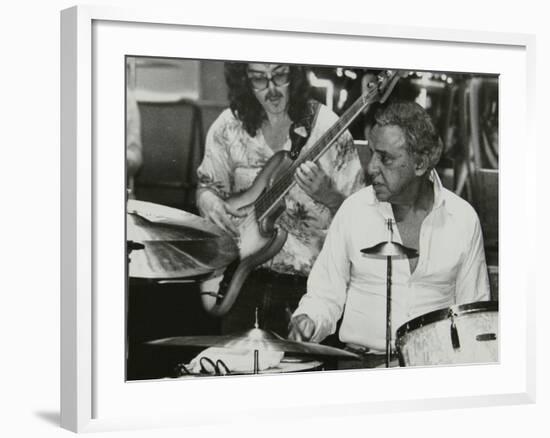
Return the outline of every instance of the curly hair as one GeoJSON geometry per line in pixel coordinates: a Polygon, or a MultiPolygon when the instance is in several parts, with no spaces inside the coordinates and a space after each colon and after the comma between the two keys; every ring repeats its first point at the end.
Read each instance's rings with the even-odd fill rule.
{"type": "MultiPolygon", "coordinates": [[[[230,108],[236,118],[242,122],[245,129],[250,136],[254,137],[262,124],[267,118],[265,111],[255,96],[249,81],[247,73],[248,63],[238,62],[226,62],[224,68],[225,77],[228,88],[228,96],[230,103],[230,108]]],[[[289,117],[293,122],[297,122],[303,117],[306,112],[308,99],[310,95],[310,86],[304,68],[300,66],[289,65],[290,73],[288,113],[289,117]]]]}
{"type": "Polygon", "coordinates": [[[375,116],[375,123],[380,126],[394,125],[400,127],[403,132],[409,152],[413,153],[417,156],[424,155],[428,158],[428,166],[430,169],[435,167],[439,161],[443,148],[442,142],[430,116],[423,107],[416,103],[411,101],[393,101],[386,106],[379,109],[375,116]]]}

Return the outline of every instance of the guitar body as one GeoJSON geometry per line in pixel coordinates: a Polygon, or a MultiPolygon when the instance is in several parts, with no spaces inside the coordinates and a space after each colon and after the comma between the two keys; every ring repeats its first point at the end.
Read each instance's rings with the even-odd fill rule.
{"type": "Polygon", "coordinates": [[[285,209],[284,198],[275,203],[270,212],[266,217],[262,219],[258,218],[258,212],[254,210],[254,202],[269,188],[270,188],[280,175],[289,168],[293,161],[290,159],[288,151],[279,151],[272,156],[258,175],[250,188],[241,194],[229,198],[228,202],[233,208],[247,212],[249,216],[253,216],[255,220],[251,220],[247,217],[239,221],[238,228],[240,233],[239,246],[241,259],[254,255],[256,253],[272,240],[274,235],[280,232],[275,227],[275,221],[285,209]]]}
{"type": "Polygon", "coordinates": [[[247,213],[244,218],[240,218],[237,227],[239,231],[238,245],[239,249],[239,263],[232,277],[227,291],[222,291],[224,296],[222,302],[208,310],[211,314],[220,316],[226,313],[232,306],[244,282],[253,269],[271,259],[282,249],[287,238],[287,232],[275,226],[276,219],[285,211],[284,198],[273,204],[268,214],[261,218],[256,210],[255,203],[264,192],[271,187],[281,174],[290,167],[293,161],[287,151],[279,151],[273,155],[260,172],[249,189],[228,199],[227,202],[234,208],[247,213]]]}

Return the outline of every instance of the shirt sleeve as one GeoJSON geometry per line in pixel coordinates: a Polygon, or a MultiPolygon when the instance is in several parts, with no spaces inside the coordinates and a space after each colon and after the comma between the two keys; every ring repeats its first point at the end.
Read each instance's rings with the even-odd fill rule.
{"type": "Polygon", "coordinates": [[[461,265],[458,272],[456,284],[456,298],[457,304],[461,304],[480,301],[486,301],[490,299],[490,294],[488,274],[484,250],[483,239],[479,220],[476,215],[474,221],[473,231],[461,265]]]}
{"type": "Polygon", "coordinates": [[[224,111],[218,118],[210,128],[207,134],[205,145],[205,150],[203,159],[197,170],[199,184],[199,188],[206,188],[215,191],[220,197],[225,198],[231,193],[233,171],[229,151],[231,141],[230,128],[231,124],[227,122],[227,115],[224,111]]]}
{"type": "Polygon", "coordinates": [[[336,331],[336,325],[342,314],[347,294],[347,287],[350,276],[350,266],[345,235],[346,226],[345,221],[345,214],[340,210],[336,215],[330,227],[322,249],[312,268],[307,284],[307,293],[302,298],[294,315],[306,314],[314,321],[315,329],[311,342],[319,342],[336,331]]]}

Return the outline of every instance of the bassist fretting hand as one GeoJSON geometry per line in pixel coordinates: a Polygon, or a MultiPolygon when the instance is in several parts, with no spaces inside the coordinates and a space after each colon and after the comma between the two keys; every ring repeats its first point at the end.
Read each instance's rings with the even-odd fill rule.
{"type": "Polygon", "coordinates": [[[336,211],[345,199],[344,195],[334,188],[334,184],[330,178],[318,165],[311,161],[305,161],[296,171],[295,176],[295,180],[302,190],[314,200],[329,208],[332,212],[336,211]]]}

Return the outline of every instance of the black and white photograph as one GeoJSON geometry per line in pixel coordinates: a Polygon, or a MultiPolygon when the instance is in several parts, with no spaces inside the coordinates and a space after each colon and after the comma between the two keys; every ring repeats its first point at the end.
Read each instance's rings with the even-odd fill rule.
{"type": "Polygon", "coordinates": [[[476,436],[543,435],[550,409],[548,287],[547,166],[550,161],[547,137],[550,34],[544,3],[528,0],[520,4],[466,0],[452,4],[434,0],[382,2],[256,1],[101,0],[88,3],[32,0],[7,5],[3,27],[4,166],[1,173],[3,189],[3,284],[2,437],[53,437],[82,432],[99,437],[330,437],[366,435],[461,438],[468,429],[476,436]]]}
{"type": "Polygon", "coordinates": [[[126,246],[126,289],[125,294],[126,380],[191,379],[199,377],[341,371],[346,370],[496,364],[499,358],[499,75],[488,73],[394,69],[381,66],[348,66],[276,63],[268,60],[209,60],[127,55],[125,59],[126,179],[126,246]]]}

